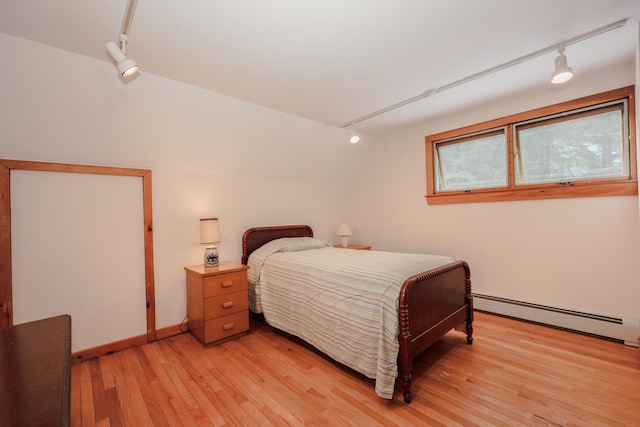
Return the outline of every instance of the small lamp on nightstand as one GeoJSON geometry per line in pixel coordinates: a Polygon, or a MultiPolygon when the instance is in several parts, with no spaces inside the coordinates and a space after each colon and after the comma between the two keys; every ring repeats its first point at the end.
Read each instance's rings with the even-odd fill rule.
{"type": "Polygon", "coordinates": [[[217,247],[212,244],[220,242],[218,222],[218,218],[206,218],[204,219],[200,219],[200,238],[201,244],[206,244],[204,256],[204,266],[218,266],[218,252],[217,247]]]}
{"type": "Polygon", "coordinates": [[[341,237],[340,238],[340,242],[341,246],[346,247],[348,246],[349,242],[349,238],[352,234],[352,232],[348,223],[344,222],[342,222],[339,226],[336,234],[341,237]]]}

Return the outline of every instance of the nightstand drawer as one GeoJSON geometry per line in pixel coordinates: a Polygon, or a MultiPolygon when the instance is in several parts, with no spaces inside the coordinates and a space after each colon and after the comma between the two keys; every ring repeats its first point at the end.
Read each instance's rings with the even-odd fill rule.
{"type": "Polygon", "coordinates": [[[204,318],[207,320],[241,311],[246,311],[248,308],[248,295],[246,290],[242,290],[242,291],[225,294],[204,299],[204,318]]]}
{"type": "Polygon", "coordinates": [[[205,341],[207,343],[220,340],[238,334],[246,332],[249,328],[249,318],[247,310],[240,312],[205,321],[205,341]]]}
{"type": "Polygon", "coordinates": [[[204,278],[204,285],[203,296],[206,298],[218,295],[244,290],[248,288],[247,277],[246,272],[233,272],[231,273],[221,274],[210,276],[204,278]]]}

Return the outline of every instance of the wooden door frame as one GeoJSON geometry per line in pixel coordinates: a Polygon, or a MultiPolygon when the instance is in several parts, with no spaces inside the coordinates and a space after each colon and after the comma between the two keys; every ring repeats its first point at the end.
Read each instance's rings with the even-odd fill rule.
{"type": "Polygon", "coordinates": [[[19,170],[49,172],[58,172],[141,177],[143,188],[144,249],[145,257],[145,278],[147,342],[155,341],[157,337],[155,315],[154,265],[153,258],[152,194],[151,187],[151,170],[70,164],[40,162],[0,159],[0,327],[13,325],[12,291],[11,228],[10,177],[11,170],[19,170]]]}

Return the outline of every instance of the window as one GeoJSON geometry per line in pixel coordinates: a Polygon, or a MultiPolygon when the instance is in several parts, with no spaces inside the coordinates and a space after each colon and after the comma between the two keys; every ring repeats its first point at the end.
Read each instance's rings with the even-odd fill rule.
{"type": "Polygon", "coordinates": [[[427,202],[434,204],[616,195],[638,195],[635,139],[632,132],[635,128],[633,86],[624,88],[426,137],[427,179],[427,202]]]}

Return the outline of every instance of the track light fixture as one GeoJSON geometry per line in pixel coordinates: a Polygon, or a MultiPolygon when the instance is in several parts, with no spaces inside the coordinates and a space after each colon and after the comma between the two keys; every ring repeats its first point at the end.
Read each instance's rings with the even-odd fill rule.
{"type": "Polygon", "coordinates": [[[349,135],[350,139],[349,139],[352,144],[354,144],[360,141],[360,137],[356,132],[356,122],[352,123],[349,131],[349,135]]]}
{"type": "Polygon", "coordinates": [[[555,70],[551,76],[551,83],[556,84],[561,84],[567,82],[574,76],[572,68],[568,67],[567,63],[567,59],[564,53],[564,46],[558,50],[558,57],[555,58],[555,70]]]}
{"type": "MultiPolygon", "coordinates": [[[[110,55],[116,63],[116,66],[118,70],[123,77],[127,77],[133,75],[139,70],[139,66],[133,59],[127,58],[122,49],[114,42],[108,42],[106,45],[107,50],[110,55]]],[[[127,43],[123,43],[123,46],[127,43]]]]}
{"type": "MultiPolygon", "coordinates": [[[[562,70],[566,73],[564,81],[568,81],[573,75],[573,70],[567,66],[566,58],[563,54],[565,47],[600,35],[627,25],[628,19],[624,19],[611,24],[591,31],[526,55],[455,81],[442,86],[429,89],[411,98],[406,99],[381,109],[357,118],[342,125],[342,129],[353,126],[353,125],[399,108],[445,91],[483,77],[492,74],[552,52],[559,50],[560,56],[555,60],[556,66],[556,71],[552,75],[552,80],[556,75],[558,69],[562,70]]],[[[562,83],[563,81],[551,80],[555,83],[562,83]]]]}
{"type": "Polygon", "coordinates": [[[128,0],[128,1],[119,36],[119,44],[112,41],[107,43],[106,46],[107,51],[115,62],[118,70],[123,77],[127,77],[133,75],[139,70],[139,65],[132,59],[126,57],[126,47],[128,40],[128,33],[135,10],[137,0],[128,0]]]}

